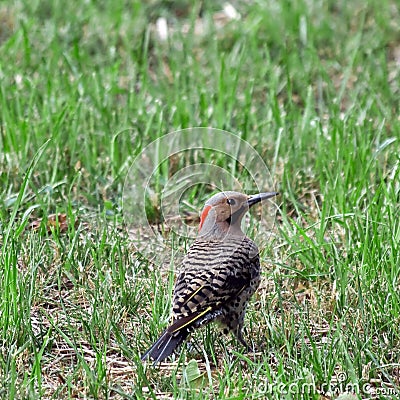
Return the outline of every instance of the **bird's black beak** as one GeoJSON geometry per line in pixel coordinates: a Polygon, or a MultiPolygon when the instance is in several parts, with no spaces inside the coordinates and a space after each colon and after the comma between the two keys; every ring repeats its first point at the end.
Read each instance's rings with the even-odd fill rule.
{"type": "Polygon", "coordinates": [[[266,200],[275,196],[279,195],[279,193],[277,192],[267,192],[265,193],[261,193],[254,195],[250,196],[247,202],[249,208],[258,203],[262,201],[266,200]]]}

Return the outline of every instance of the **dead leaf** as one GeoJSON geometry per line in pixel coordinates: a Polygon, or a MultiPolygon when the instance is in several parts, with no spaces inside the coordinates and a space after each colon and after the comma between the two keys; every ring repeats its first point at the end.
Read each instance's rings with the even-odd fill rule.
{"type": "MultiPolygon", "coordinates": [[[[68,231],[69,223],[67,216],[67,214],[63,213],[57,214],[51,214],[47,216],[46,227],[47,233],[50,234],[54,228],[60,232],[60,233],[64,233],[68,231]]],[[[37,218],[28,225],[26,229],[34,230],[38,230],[42,224],[44,218],[37,218]]],[[[75,229],[78,224],[78,220],[75,220],[75,229]]]]}

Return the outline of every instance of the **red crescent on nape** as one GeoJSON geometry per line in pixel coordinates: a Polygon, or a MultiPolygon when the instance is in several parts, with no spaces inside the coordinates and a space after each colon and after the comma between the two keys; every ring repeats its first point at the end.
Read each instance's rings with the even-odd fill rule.
{"type": "Polygon", "coordinates": [[[200,219],[199,230],[201,229],[206,218],[209,212],[212,207],[209,205],[203,209],[200,219]]]}

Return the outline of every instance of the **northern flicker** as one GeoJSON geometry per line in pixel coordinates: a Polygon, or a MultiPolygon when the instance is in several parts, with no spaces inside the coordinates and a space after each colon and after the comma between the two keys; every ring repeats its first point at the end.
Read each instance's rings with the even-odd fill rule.
{"type": "Polygon", "coordinates": [[[153,359],[156,363],[163,360],[172,354],[177,347],[184,341],[192,330],[214,321],[219,322],[224,329],[224,333],[232,332],[238,340],[247,350],[252,350],[243,338],[242,331],[247,304],[259,285],[260,281],[260,266],[258,249],[255,243],[242,232],[241,223],[244,214],[255,204],[277,195],[277,192],[262,193],[251,196],[231,191],[226,191],[214,195],[206,202],[201,214],[198,236],[191,246],[182,263],[182,267],[176,281],[173,295],[172,322],[159,338],[142,356],[142,360],[149,358],[153,359]]]}

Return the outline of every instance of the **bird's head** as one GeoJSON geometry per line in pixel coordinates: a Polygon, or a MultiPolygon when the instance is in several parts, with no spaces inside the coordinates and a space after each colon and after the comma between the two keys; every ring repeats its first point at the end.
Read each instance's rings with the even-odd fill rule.
{"type": "Polygon", "coordinates": [[[200,217],[199,236],[206,236],[223,237],[230,234],[235,235],[243,235],[241,228],[241,222],[244,215],[253,205],[273,197],[277,195],[277,192],[273,192],[261,193],[249,196],[238,192],[230,191],[226,191],[215,194],[205,204],[200,217]]]}

